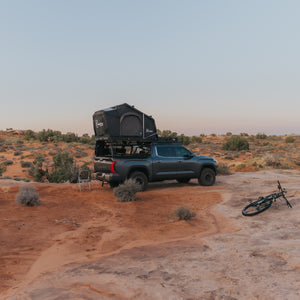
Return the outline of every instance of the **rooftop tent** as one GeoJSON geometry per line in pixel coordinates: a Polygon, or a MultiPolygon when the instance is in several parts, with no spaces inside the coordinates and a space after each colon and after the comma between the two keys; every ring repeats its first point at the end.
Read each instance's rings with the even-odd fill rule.
{"type": "Polygon", "coordinates": [[[95,134],[96,138],[115,138],[128,139],[132,138],[145,139],[156,139],[157,135],[155,122],[153,118],[134,108],[134,106],[131,106],[126,103],[106,109],[95,112],[93,116],[93,122],[95,134]]]}

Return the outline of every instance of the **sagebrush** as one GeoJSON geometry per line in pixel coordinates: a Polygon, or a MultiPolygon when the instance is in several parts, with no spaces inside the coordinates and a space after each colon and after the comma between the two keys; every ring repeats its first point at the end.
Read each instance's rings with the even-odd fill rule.
{"type": "Polygon", "coordinates": [[[20,187],[19,192],[16,196],[15,200],[18,204],[22,205],[31,206],[36,206],[41,204],[40,197],[39,195],[36,191],[35,187],[30,185],[25,185],[20,187]]]}
{"type": "Polygon", "coordinates": [[[119,202],[126,202],[135,201],[136,199],[136,193],[140,191],[141,191],[141,186],[132,179],[128,179],[122,184],[114,188],[114,195],[119,198],[118,199],[119,202]]]}
{"type": "Polygon", "coordinates": [[[182,206],[180,207],[175,210],[175,214],[178,218],[178,220],[186,220],[186,221],[191,219],[196,216],[196,213],[192,211],[189,208],[182,206]]]}

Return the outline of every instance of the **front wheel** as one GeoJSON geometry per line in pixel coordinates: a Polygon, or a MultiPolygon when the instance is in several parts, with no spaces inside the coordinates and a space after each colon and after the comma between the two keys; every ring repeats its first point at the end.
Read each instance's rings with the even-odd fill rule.
{"type": "Polygon", "coordinates": [[[271,199],[260,198],[260,199],[248,205],[243,209],[242,214],[245,216],[253,216],[258,214],[264,211],[270,207],[274,201],[271,199]]]}
{"type": "Polygon", "coordinates": [[[142,172],[136,171],[132,173],[129,177],[129,178],[133,179],[136,183],[140,185],[141,189],[141,191],[144,191],[146,188],[148,183],[148,179],[146,175],[142,172]]]}
{"type": "Polygon", "coordinates": [[[199,178],[198,179],[199,184],[203,185],[204,186],[212,186],[215,182],[215,177],[216,177],[215,173],[212,169],[208,168],[204,168],[201,173],[199,178]]]}

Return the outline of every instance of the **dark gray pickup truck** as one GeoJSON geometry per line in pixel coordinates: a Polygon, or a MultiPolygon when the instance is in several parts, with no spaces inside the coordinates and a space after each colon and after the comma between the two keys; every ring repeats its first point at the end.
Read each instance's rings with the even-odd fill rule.
{"type": "Polygon", "coordinates": [[[127,179],[132,178],[141,185],[143,191],[149,182],[168,180],[174,179],[181,183],[186,183],[193,178],[197,178],[200,184],[206,186],[214,185],[217,171],[217,163],[214,158],[206,156],[197,156],[187,149],[178,143],[162,142],[138,142],[118,141],[110,142],[102,140],[96,141],[94,169],[96,178],[104,182],[108,182],[112,187],[116,186],[127,179]]]}

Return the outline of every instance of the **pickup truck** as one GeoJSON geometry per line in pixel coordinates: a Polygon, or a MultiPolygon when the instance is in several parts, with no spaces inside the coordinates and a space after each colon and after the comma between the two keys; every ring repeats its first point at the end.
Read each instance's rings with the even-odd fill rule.
{"type": "Polygon", "coordinates": [[[197,178],[200,184],[206,186],[214,185],[217,172],[217,163],[214,158],[207,156],[197,156],[177,142],[171,142],[117,141],[111,142],[103,140],[96,141],[94,167],[95,177],[103,182],[107,182],[113,187],[123,182],[127,179],[131,178],[141,185],[141,189],[145,191],[148,182],[176,179],[180,183],[186,183],[193,178],[197,178]]]}

